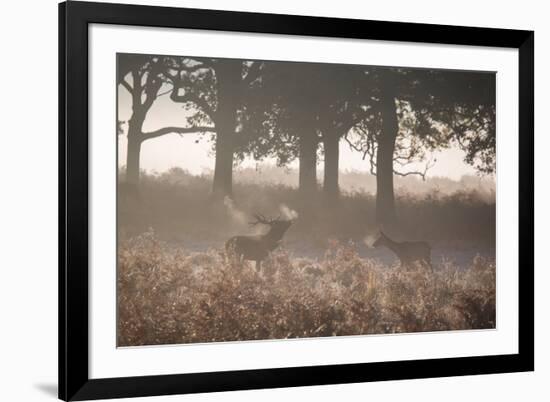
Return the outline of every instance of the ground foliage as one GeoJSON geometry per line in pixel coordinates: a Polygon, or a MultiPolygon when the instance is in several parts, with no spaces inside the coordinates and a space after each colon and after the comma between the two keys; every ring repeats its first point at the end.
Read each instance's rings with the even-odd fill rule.
{"type": "Polygon", "coordinates": [[[141,234],[121,240],[118,249],[117,295],[118,299],[118,346],[124,346],[316,337],[495,328],[495,261],[481,257],[475,257],[468,268],[457,267],[443,261],[437,263],[433,274],[419,267],[408,270],[360,257],[353,242],[329,241],[324,256],[314,259],[294,257],[283,248],[276,251],[264,264],[261,272],[256,272],[251,263],[241,263],[228,260],[221,248],[212,248],[205,252],[186,251],[185,245],[175,245],[160,240],[152,229],[141,234]]]}

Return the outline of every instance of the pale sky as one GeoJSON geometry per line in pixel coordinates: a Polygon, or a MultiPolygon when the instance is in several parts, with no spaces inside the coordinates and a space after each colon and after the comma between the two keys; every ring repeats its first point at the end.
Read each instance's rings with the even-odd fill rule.
{"type": "MultiPolygon", "coordinates": [[[[164,136],[144,142],[141,149],[141,168],[150,172],[162,172],[174,167],[178,167],[188,170],[191,174],[199,174],[206,170],[214,170],[214,160],[211,150],[212,144],[207,134],[201,140],[199,135],[189,134],[182,136],[174,134],[164,136]]],[[[167,126],[186,126],[185,113],[181,105],[171,101],[168,95],[159,97],[148,113],[144,126],[144,131],[150,131],[167,126]]],[[[442,176],[457,179],[466,174],[475,174],[476,170],[464,162],[464,152],[454,147],[433,155],[437,160],[436,164],[428,171],[428,176],[442,176]]],[[[358,152],[350,149],[346,141],[340,141],[340,171],[352,170],[369,172],[370,168],[369,163],[362,159],[362,155],[358,152]]],[[[131,99],[127,91],[119,86],[119,120],[126,121],[131,117],[131,99]]],[[[118,166],[124,166],[126,162],[126,135],[118,135],[118,166]]],[[[256,162],[250,159],[243,162],[242,166],[255,166],[256,162]]],[[[419,169],[423,170],[423,165],[410,165],[409,170],[419,169]]],[[[262,163],[274,164],[275,160],[266,159],[262,163]]],[[[298,167],[297,161],[289,167],[298,167]]]]}

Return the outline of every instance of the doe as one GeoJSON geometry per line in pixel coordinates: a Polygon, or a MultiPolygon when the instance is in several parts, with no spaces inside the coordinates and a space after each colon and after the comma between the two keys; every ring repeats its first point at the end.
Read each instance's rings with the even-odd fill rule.
{"type": "Polygon", "coordinates": [[[400,260],[402,267],[411,267],[414,262],[418,262],[430,268],[431,272],[433,272],[433,267],[431,261],[431,248],[429,244],[423,241],[411,242],[397,242],[391,239],[380,230],[380,236],[373,244],[374,247],[385,246],[395,253],[400,260]]]}

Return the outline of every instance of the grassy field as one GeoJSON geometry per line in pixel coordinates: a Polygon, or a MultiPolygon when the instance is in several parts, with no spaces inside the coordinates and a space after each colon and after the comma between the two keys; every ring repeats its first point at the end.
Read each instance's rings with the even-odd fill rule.
{"type": "Polygon", "coordinates": [[[336,241],[331,242],[323,257],[317,259],[295,258],[283,249],[277,251],[267,260],[259,274],[250,263],[227,263],[222,250],[214,249],[204,252],[190,252],[161,241],[150,231],[122,242],[119,247],[118,268],[118,346],[126,346],[330,336],[495,328],[495,263],[479,256],[475,258],[467,269],[460,269],[450,264],[441,265],[433,274],[419,267],[409,270],[383,265],[374,260],[360,258],[353,243],[341,244],[336,241]]]}

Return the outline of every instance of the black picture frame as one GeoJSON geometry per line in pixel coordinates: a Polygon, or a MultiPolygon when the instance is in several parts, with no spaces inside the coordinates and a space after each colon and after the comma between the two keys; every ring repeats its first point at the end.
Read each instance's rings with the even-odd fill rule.
{"type": "Polygon", "coordinates": [[[534,32],[528,31],[312,17],[147,6],[95,3],[71,1],[59,4],[59,398],[66,400],[82,400],[283,387],[512,372],[534,371],[534,32]],[[419,360],[219,372],[97,379],[89,379],[88,268],[89,257],[88,226],[88,25],[93,23],[138,26],[181,28],[235,32],[262,33],[479,46],[516,48],[519,52],[519,234],[519,337],[518,354],[419,360]]]}

